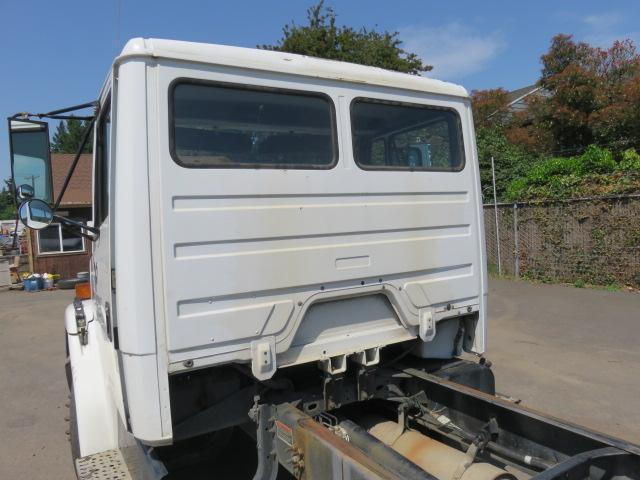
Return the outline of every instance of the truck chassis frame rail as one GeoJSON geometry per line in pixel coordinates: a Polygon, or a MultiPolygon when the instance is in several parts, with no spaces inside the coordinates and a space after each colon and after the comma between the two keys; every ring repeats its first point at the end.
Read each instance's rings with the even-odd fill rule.
{"type": "MultiPolygon", "coordinates": [[[[613,438],[552,418],[493,395],[442,378],[446,369],[435,375],[409,365],[397,365],[392,373],[386,371],[378,374],[403,379],[393,391],[404,390],[406,398],[385,398],[387,418],[393,415],[393,405],[397,405],[399,434],[411,426],[413,434],[425,438],[417,432],[422,430],[462,448],[456,455],[464,457],[463,451],[473,452],[468,463],[458,466],[453,477],[461,479],[491,478],[512,479],[516,477],[506,471],[495,476],[496,467],[485,462],[490,458],[505,466],[515,467],[529,475],[532,480],[588,480],[605,478],[640,479],[640,448],[627,442],[613,438]],[[465,471],[474,464],[478,469],[465,471]]],[[[253,411],[257,412],[259,468],[254,479],[273,479],[275,459],[296,478],[410,479],[433,480],[438,478],[412,461],[419,463],[422,459],[401,454],[372,434],[375,428],[368,431],[339,409],[333,414],[324,413],[312,416],[304,412],[292,403],[286,402],[276,405],[255,405],[253,411]]],[[[453,366],[467,375],[480,366],[464,362],[453,366]]]]}

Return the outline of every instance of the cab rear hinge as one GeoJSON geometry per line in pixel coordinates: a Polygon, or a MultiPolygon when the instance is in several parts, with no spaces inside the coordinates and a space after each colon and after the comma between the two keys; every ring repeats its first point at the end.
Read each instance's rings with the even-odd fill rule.
{"type": "Polygon", "coordinates": [[[113,267],[111,270],[111,288],[113,293],[115,293],[116,289],[116,281],[115,270],[113,267]]]}
{"type": "Polygon", "coordinates": [[[252,368],[252,372],[255,378],[262,381],[269,379],[273,376],[277,369],[276,357],[275,340],[275,336],[268,336],[261,339],[251,342],[252,368]]]}
{"type": "Polygon", "coordinates": [[[427,342],[431,341],[435,338],[436,332],[436,323],[434,317],[433,312],[431,308],[424,308],[419,310],[419,337],[423,342],[427,342]]]}

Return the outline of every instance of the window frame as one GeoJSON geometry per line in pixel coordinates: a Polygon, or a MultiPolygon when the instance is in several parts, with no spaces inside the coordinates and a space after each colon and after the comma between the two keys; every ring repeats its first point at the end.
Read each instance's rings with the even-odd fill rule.
{"type": "Polygon", "coordinates": [[[82,250],[63,251],[63,238],[62,234],[63,230],[63,227],[61,223],[54,222],[50,224],[47,228],[55,226],[59,227],[58,228],[58,237],[60,244],[60,250],[54,251],[42,252],[41,249],[40,238],[40,234],[41,230],[37,230],[37,240],[38,254],[39,256],[60,255],[73,255],[86,253],[86,248],[85,237],[79,236],[81,240],[82,244],[82,250]]]}
{"type": "MultiPolygon", "coordinates": [[[[367,171],[388,171],[411,172],[424,172],[457,173],[463,171],[466,165],[466,156],[464,138],[461,115],[455,108],[451,107],[436,106],[436,105],[402,101],[371,97],[364,97],[361,96],[352,98],[349,108],[349,119],[351,131],[351,145],[354,163],[361,169],[367,171]],[[459,139],[460,157],[461,161],[459,166],[455,168],[419,167],[413,167],[366,165],[359,162],[356,156],[356,139],[354,119],[354,106],[360,102],[365,102],[426,109],[452,112],[456,121],[459,139]]],[[[386,158],[390,147],[389,142],[385,137],[384,141],[386,158]]],[[[411,127],[404,130],[397,130],[396,134],[410,131],[411,127]]]]}
{"type": "Polygon", "coordinates": [[[174,162],[181,167],[191,169],[234,169],[253,170],[257,169],[272,170],[330,170],[336,167],[340,159],[340,153],[335,104],[331,96],[324,92],[294,89],[248,84],[201,79],[186,77],[178,77],[171,82],[168,89],[168,118],[169,140],[169,152],[174,162]],[[332,162],[325,165],[306,165],[300,164],[296,165],[251,163],[235,164],[231,163],[222,165],[189,165],[184,163],[176,152],[174,119],[175,115],[175,90],[179,85],[191,85],[208,86],[274,93],[321,98],[326,100],[330,111],[331,133],[332,162]]]}
{"type": "Polygon", "coordinates": [[[93,174],[94,188],[93,196],[94,220],[94,227],[99,229],[109,215],[109,179],[111,167],[109,161],[112,156],[111,147],[111,139],[113,123],[111,116],[112,111],[111,104],[111,92],[109,92],[98,114],[94,132],[95,141],[94,156],[94,170],[93,174]],[[103,129],[105,118],[109,115],[111,124],[109,138],[104,138],[104,133],[103,129]],[[106,141],[108,144],[108,150],[109,158],[104,159],[104,150],[103,146],[106,141]],[[103,168],[106,162],[106,173],[103,168]]]}

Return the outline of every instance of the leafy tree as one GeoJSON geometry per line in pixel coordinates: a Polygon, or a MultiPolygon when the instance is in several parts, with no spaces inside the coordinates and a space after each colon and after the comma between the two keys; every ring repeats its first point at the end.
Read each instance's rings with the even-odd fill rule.
{"type": "Polygon", "coordinates": [[[332,8],[324,6],[324,0],[321,1],[307,10],[307,16],[308,24],[300,26],[293,23],[285,25],[283,29],[283,36],[276,45],[263,45],[259,48],[299,54],[372,66],[413,74],[429,71],[434,67],[423,63],[421,59],[414,53],[407,52],[401,48],[402,42],[398,37],[400,32],[380,32],[363,27],[357,30],[348,26],[336,26],[336,16],[332,8]]]}
{"type": "Polygon", "coordinates": [[[504,196],[508,186],[513,179],[525,175],[530,166],[536,161],[536,157],[532,155],[522,147],[509,142],[500,126],[491,128],[481,128],[476,131],[477,143],[482,191],[484,202],[493,201],[491,158],[494,157],[496,180],[496,191],[497,199],[501,200],[504,196]]]}
{"type": "Polygon", "coordinates": [[[0,192],[0,219],[4,220],[9,219],[15,218],[16,213],[11,180],[4,180],[4,184],[0,192]]]}
{"type": "Polygon", "coordinates": [[[494,158],[496,178],[496,192],[498,199],[503,198],[507,187],[514,178],[524,174],[528,168],[535,160],[534,156],[519,144],[511,142],[506,135],[507,129],[513,122],[513,116],[506,108],[509,102],[508,92],[501,88],[496,89],[473,91],[471,94],[473,114],[475,126],[483,196],[486,202],[493,200],[491,158],[494,158]]]}
{"type": "MultiPolygon", "coordinates": [[[[52,152],[57,153],[76,153],[82,141],[89,122],[76,119],[68,119],[70,120],[60,122],[57,127],[52,139],[51,148],[52,152]]],[[[90,153],[92,150],[92,133],[84,148],[82,153],[90,153]]]]}
{"type": "Polygon", "coordinates": [[[509,114],[507,108],[509,101],[509,94],[505,89],[501,88],[496,89],[482,90],[476,90],[471,93],[472,108],[475,126],[476,130],[503,125],[509,120],[509,114]]]}
{"type": "Polygon", "coordinates": [[[638,182],[638,155],[635,150],[640,148],[640,56],[631,40],[617,41],[608,49],[595,48],[583,42],[577,42],[569,35],[560,34],[553,37],[549,50],[541,58],[543,66],[538,84],[542,89],[542,95],[532,95],[526,99],[527,110],[517,113],[508,111],[508,93],[501,89],[472,92],[472,103],[477,134],[483,192],[487,195],[491,189],[490,157],[494,155],[496,164],[496,184],[499,197],[510,199],[559,198],[573,196],[636,192],[640,188],[638,182]]]}
{"type": "Polygon", "coordinates": [[[618,150],[640,146],[640,56],[631,40],[617,41],[608,49],[593,47],[583,42],[575,42],[570,35],[561,34],[553,37],[549,51],[541,57],[543,66],[539,83],[549,95],[531,98],[527,121],[519,128],[525,128],[530,135],[541,137],[540,132],[545,132],[549,141],[544,145],[547,151],[572,154],[581,153],[592,143],[618,150]]]}

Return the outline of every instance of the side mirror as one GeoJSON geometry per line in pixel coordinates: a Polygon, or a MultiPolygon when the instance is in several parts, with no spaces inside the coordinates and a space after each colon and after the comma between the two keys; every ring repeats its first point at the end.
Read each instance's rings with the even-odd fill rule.
{"type": "Polygon", "coordinates": [[[39,199],[32,199],[24,202],[20,205],[18,212],[20,220],[26,227],[37,230],[43,229],[50,225],[54,218],[53,208],[47,203],[39,199]]]}
{"type": "Polygon", "coordinates": [[[24,201],[29,200],[33,198],[35,193],[34,189],[31,185],[23,184],[24,185],[20,185],[17,189],[17,196],[19,200],[24,201]]]}
{"type": "Polygon", "coordinates": [[[30,192],[32,199],[38,199],[50,204],[53,202],[52,193],[52,179],[48,127],[48,123],[21,119],[9,119],[10,158],[13,184],[19,187],[16,192],[19,200],[25,200],[30,192]],[[24,198],[19,197],[24,194],[24,198]]]}

